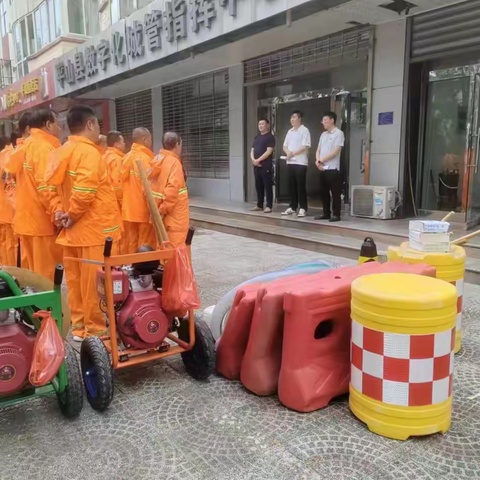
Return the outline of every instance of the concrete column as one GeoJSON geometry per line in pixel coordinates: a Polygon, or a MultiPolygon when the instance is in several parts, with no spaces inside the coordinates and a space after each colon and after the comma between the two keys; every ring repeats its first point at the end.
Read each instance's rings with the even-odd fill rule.
{"type": "Polygon", "coordinates": [[[229,67],[229,119],[230,141],[230,197],[231,201],[244,201],[245,197],[244,185],[245,181],[244,127],[244,98],[243,75],[243,64],[229,67]]]}
{"type": "Polygon", "coordinates": [[[401,142],[402,110],[404,86],[405,51],[406,31],[406,20],[399,21],[382,25],[376,27],[376,40],[374,50],[373,84],[372,107],[372,138],[370,164],[370,185],[399,187],[400,149],[401,142]],[[393,121],[389,121],[393,115],[393,121]]]}
{"type": "Polygon", "coordinates": [[[162,146],[163,126],[162,92],[161,86],[152,89],[152,104],[153,126],[153,131],[152,133],[153,137],[154,151],[156,154],[162,146]]]}

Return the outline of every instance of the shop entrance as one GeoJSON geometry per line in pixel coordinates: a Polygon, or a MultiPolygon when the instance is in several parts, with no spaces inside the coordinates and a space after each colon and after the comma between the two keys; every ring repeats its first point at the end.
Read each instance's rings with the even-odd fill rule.
{"type": "Polygon", "coordinates": [[[441,212],[454,211],[458,213],[457,219],[471,226],[480,223],[480,174],[479,170],[480,130],[479,104],[480,100],[480,65],[469,65],[429,71],[426,86],[426,101],[423,148],[419,170],[421,197],[421,209],[430,212],[441,212]]]}

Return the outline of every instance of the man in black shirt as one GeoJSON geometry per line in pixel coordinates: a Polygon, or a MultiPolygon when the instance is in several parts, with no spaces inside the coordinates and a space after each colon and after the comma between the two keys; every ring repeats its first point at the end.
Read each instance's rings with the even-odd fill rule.
{"type": "Polygon", "coordinates": [[[258,124],[259,134],[255,137],[251,151],[251,159],[254,166],[255,183],[257,194],[257,205],[250,210],[255,211],[259,211],[263,210],[264,198],[266,194],[266,207],[263,213],[271,213],[273,205],[273,163],[272,159],[275,146],[275,138],[270,132],[270,122],[266,119],[261,119],[258,124]]]}

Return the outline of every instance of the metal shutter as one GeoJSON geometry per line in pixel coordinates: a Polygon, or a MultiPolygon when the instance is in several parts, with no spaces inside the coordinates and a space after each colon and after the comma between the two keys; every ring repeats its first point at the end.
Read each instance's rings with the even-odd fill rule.
{"type": "Polygon", "coordinates": [[[441,57],[461,55],[473,51],[480,51],[480,0],[474,0],[439,9],[412,17],[412,28],[411,61],[416,62],[430,60],[441,57]]]}
{"type": "Polygon", "coordinates": [[[131,136],[134,129],[138,127],[144,127],[153,133],[152,106],[152,94],[150,89],[144,91],[116,99],[116,110],[117,130],[122,133],[129,149],[131,142],[131,136]]]}
{"type": "Polygon", "coordinates": [[[229,178],[229,111],[228,70],[223,70],[162,87],[163,132],[172,131],[179,133],[183,140],[183,150],[182,157],[186,172],[189,177],[206,178],[217,178],[224,179],[229,178]]]}
{"type": "Polygon", "coordinates": [[[258,58],[246,61],[244,65],[244,84],[250,84],[278,78],[304,74],[335,62],[335,64],[358,58],[366,57],[371,43],[371,27],[347,31],[310,41],[258,58]]]}

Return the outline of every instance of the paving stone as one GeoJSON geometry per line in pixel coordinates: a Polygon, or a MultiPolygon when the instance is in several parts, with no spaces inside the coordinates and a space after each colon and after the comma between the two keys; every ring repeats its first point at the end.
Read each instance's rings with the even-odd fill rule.
{"type": "MultiPolygon", "coordinates": [[[[308,414],[300,414],[283,407],[276,396],[264,398],[251,394],[239,382],[227,380],[217,375],[204,382],[196,382],[186,374],[181,358],[177,357],[117,373],[115,397],[110,409],[101,415],[93,411],[87,403],[79,419],[69,422],[61,416],[54,397],[48,397],[0,410],[0,480],[45,480],[134,480],[138,479],[187,480],[364,480],[469,479],[480,478],[480,397],[473,398],[480,390],[480,286],[466,285],[463,347],[455,362],[454,395],[451,430],[446,434],[400,442],[387,439],[372,433],[349,412],[347,396],[335,400],[327,408],[308,414]]],[[[200,231],[195,237],[193,251],[194,265],[204,307],[211,305],[237,284],[254,276],[298,263],[319,259],[332,260],[335,266],[352,265],[352,261],[214,232],[200,231]]]]}

